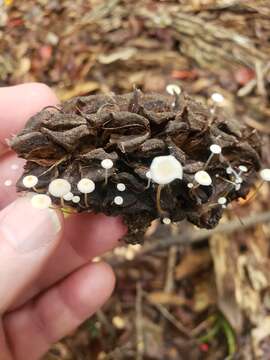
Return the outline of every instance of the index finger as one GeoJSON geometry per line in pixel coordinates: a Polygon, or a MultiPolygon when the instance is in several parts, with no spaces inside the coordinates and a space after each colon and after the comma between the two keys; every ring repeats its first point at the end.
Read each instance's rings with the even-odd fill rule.
{"type": "Polygon", "coordinates": [[[25,84],[0,88],[0,154],[6,151],[8,147],[6,139],[10,139],[11,135],[15,134],[22,129],[26,121],[33,115],[46,106],[51,105],[55,105],[59,102],[56,96],[53,92],[47,85],[40,83],[27,83],[25,84]]]}

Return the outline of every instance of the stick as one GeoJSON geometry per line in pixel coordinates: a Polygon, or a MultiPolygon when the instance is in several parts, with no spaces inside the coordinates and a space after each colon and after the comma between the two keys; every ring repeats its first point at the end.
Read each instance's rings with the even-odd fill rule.
{"type": "MultiPolygon", "coordinates": [[[[215,229],[211,230],[202,229],[193,231],[187,232],[180,236],[171,236],[161,239],[151,238],[147,241],[151,241],[150,243],[148,242],[141,251],[137,253],[133,261],[130,261],[127,263],[132,264],[139,257],[149,254],[153,252],[166,249],[173,245],[188,245],[201,242],[207,239],[211,236],[215,234],[220,233],[230,234],[236,231],[241,230],[245,230],[257,224],[270,222],[270,211],[266,211],[258,214],[252,215],[242,218],[242,225],[237,218],[224,224],[218,225],[215,229]]],[[[112,259],[109,261],[112,266],[120,266],[128,262],[125,260],[118,260],[112,259]]]]}
{"type": "Polygon", "coordinates": [[[144,346],[143,329],[143,325],[142,304],[142,288],[140,282],[138,282],[136,288],[137,288],[136,301],[136,351],[136,360],[143,360],[144,352],[144,346]]]}

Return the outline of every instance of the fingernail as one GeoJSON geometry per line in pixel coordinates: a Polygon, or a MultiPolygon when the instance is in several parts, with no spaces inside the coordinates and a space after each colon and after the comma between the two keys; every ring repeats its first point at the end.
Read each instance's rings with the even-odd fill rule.
{"type": "Polygon", "coordinates": [[[0,223],[0,232],[5,241],[6,239],[16,251],[24,253],[30,252],[36,250],[45,246],[56,239],[61,229],[61,221],[55,210],[49,209],[37,209],[32,206],[30,196],[24,197],[18,199],[1,212],[0,223]]]}

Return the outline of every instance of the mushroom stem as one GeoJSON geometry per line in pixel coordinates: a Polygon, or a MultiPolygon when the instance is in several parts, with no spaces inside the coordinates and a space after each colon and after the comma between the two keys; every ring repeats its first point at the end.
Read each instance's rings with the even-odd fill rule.
{"type": "Polygon", "coordinates": [[[88,207],[89,207],[89,205],[87,195],[89,194],[85,193],[84,196],[85,206],[88,207]]]}
{"type": "Polygon", "coordinates": [[[223,177],[219,175],[220,176],[215,176],[217,177],[225,182],[229,183],[230,184],[235,186],[236,184],[236,183],[223,177]]]}
{"type": "Polygon", "coordinates": [[[105,180],[104,185],[107,185],[108,183],[108,169],[105,169],[105,180]]]}
{"type": "Polygon", "coordinates": [[[162,210],[160,202],[161,198],[161,193],[163,186],[164,185],[158,185],[157,189],[156,198],[157,209],[159,214],[160,214],[164,213],[163,208],[162,210]]]}
{"type": "Polygon", "coordinates": [[[204,169],[205,170],[207,168],[211,161],[214,155],[214,153],[211,153],[208,159],[205,164],[204,169]]]}
{"type": "Polygon", "coordinates": [[[43,193],[44,191],[37,189],[34,185],[33,190],[38,193],[43,193]]]}
{"type": "Polygon", "coordinates": [[[65,204],[64,199],[62,196],[60,199],[62,209],[63,208],[65,208],[65,204]]]}

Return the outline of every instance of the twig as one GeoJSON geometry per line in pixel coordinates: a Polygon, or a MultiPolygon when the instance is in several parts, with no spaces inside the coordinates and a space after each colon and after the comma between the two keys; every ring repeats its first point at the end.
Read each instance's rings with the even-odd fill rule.
{"type": "Polygon", "coordinates": [[[167,308],[160,304],[155,304],[151,303],[151,305],[155,306],[162,315],[171,323],[182,333],[189,338],[191,338],[190,331],[186,331],[188,330],[167,310],[167,308]]]}
{"type": "MultiPolygon", "coordinates": [[[[177,257],[177,250],[178,250],[177,246],[174,246],[174,245],[170,247],[168,253],[167,270],[165,283],[164,288],[164,293],[170,294],[173,292],[174,288],[174,271],[176,263],[177,257]]],[[[163,317],[160,322],[161,329],[162,328],[164,328],[165,320],[167,318],[163,317]]]]}
{"type": "Polygon", "coordinates": [[[111,324],[109,320],[107,318],[104,312],[100,310],[98,310],[96,314],[98,319],[99,320],[101,324],[103,324],[106,329],[108,332],[111,339],[114,339],[116,337],[116,333],[115,329],[111,324]]]}
{"type": "Polygon", "coordinates": [[[239,223],[239,219],[222,224],[218,225],[215,229],[211,230],[202,229],[187,233],[182,236],[171,237],[164,239],[156,240],[154,243],[146,244],[145,248],[137,255],[146,254],[155,251],[165,249],[172,245],[185,245],[200,242],[215,234],[220,233],[230,234],[238,230],[244,230],[253,226],[259,223],[264,223],[270,221],[270,211],[262,213],[248,216],[242,219],[243,224],[239,223]]]}
{"type": "Polygon", "coordinates": [[[136,287],[137,291],[136,298],[136,351],[136,360],[143,360],[144,350],[144,344],[143,329],[143,325],[142,304],[142,289],[141,284],[142,283],[138,282],[136,287]]]}
{"type": "Polygon", "coordinates": [[[246,124],[256,130],[263,133],[268,134],[270,135],[270,128],[269,124],[263,124],[260,122],[248,116],[246,116],[243,118],[246,124]]]}
{"type": "Polygon", "coordinates": [[[257,86],[259,94],[265,94],[264,83],[264,78],[267,74],[270,69],[270,65],[269,61],[265,66],[266,67],[262,68],[262,63],[257,61],[256,64],[256,73],[257,77],[254,79],[252,79],[248,82],[241,88],[237,91],[237,96],[242,97],[246,96],[247,95],[257,86]]]}
{"type": "MultiPolygon", "coordinates": [[[[187,232],[180,236],[174,236],[158,239],[154,238],[150,238],[141,251],[137,253],[133,261],[129,261],[129,264],[132,264],[137,258],[150,253],[157,251],[166,249],[173,245],[188,245],[206,240],[206,239],[215,234],[220,233],[230,234],[236,231],[241,230],[245,230],[257,224],[262,223],[266,223],[270,221],[270,210],[259,214],[252,215],[242,218],[242,225],[238,219],[227,222],[227,223],[218,225],[215,229],[211,230],[202,229],[193,231],[187,232]]],[[[112,259],[108,262],[114,266],[120,266],[127,263],[125,260],[118,260],[112,259]]]]}
{"type": "Polygon", "coordinates": [[[174,271],[176,263],[177,257],[177,250],[178,250],[177,246],[171,246],[169,250],[168,256],[167,271],[165,284],[164,288],[164,292],[168,293],[172,293],[174,289],[174,271]]]}
{"type": "Polygon", "coordinates": [[[216,320],[216,316],[215,315],[211,315],[200,323],[194,328],[191,331],[191,336],[194,337],[198,337],[201,332],[206,329],[213,325],[216,320]]]}

